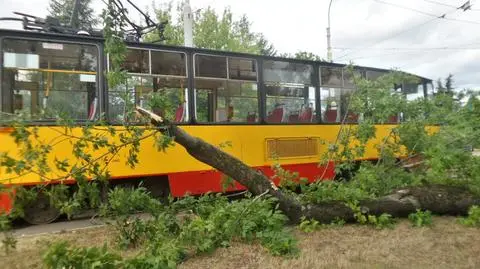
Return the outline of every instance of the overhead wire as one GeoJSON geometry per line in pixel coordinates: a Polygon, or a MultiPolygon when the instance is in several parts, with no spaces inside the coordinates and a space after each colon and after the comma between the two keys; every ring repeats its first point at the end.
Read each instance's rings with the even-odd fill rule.
{"type": "MultiPolygon", "coordinates": [[[[402,31],[398,32],[393,35],[390,35],[378,41],[376,41],[370,44],[369,46],[372,46],[383,42],[401,35],[414,29],[418,28],[431,22],[437,19],[435,18],[433,19],[431,19],[422,23],[406,29],[402,31]]],[[[354,50],[347,52],[340,56],[335,58],[335,60],[339,60],[346,57],[348,55],[349,55],[355,51],[357,51],[358,50],[354,50]]]]}
{"type": "Polygon", "coordinates": [[[435,4],[443,6],[457,8],[457,6],[452,5],[436,1],[430,0],[422,0],[426,2],[435,4]]]}
{"type": "MultiPolygon", "coordinates": [[[[360,56],[351,58],[351,60],[365,59],[382,57],[397,56],[399,55],[398,52],[391,52],[389,53],[378,54],[372,55],[360,56]]],[[[408,52],[403,52],[405,53],[401,55],[403,56],[413,54],[422,53],[422,51],[406,51],[408,52]]]]}
{"type": "Polygon", "coordinates": [[[408,10],[422,14],[428,16],[435,17],[439,17],[439,16],[435,14],[422,11],[417,9],[411,8],[410,7],[397,4],[380,0],[373,0],[376,2],[388,5],[394,6],[399,8],[408,10]]]}
{"type": "Polygon", "coordinates": [[[476,43],[472,43],[460,45],[453,47],[448,46],[440,47],[378,47],[380,48],[372,47],[334,47],[331,49],[342,50],[382,50],[391,51],[410,50],[414,51],[431,50],[479,50],[480,46],[478,47],[469,47],[467,46],[476,45],[480,45],[480,42],[474,42],[476,43]]]}
{"type": "MultiPolygon", "coordinates": [[[[413,26],[396,33],[392,35],[390,35],[378,41],[371,43],[368,47],[381,43],[401,35],[405,33],[413,30],[423,26],[429,23],[438,19],[445,19],[447,15],[449,15],[456,12],[458,10],[455,6],[455,9],[449,11],[439,16],[425,12],[421,11],[420,12],[425,15],[435,17],[431,19],[419,24],[413,26]]],[[[335,60],[339,60],[346,57],[348,55],[358,50],[359,49],[355,50],[352,50],[348,52],[347,52],[340,56],[335,58],[335,60]]],[[[408,8],[410,10],[417,11],[419,10],[408,8]]],[[[373,0],[378,2],[382,2],[384,1],[378,0],[373,0]]],[[[396,4],[393,5],[397,6],[396,4]]],[[[389,2],[384,2],[387,3],[389,2]]]]}
{"type": "MultiPolygon", "coordinates": [[[[407,6],[399,5],[394,3],[388,2],[381,0],[373,0],[376,2],[384,4],[389,5],[408,10],[421,14],[432,17],[437,18],[453,21],[463,22],[467,23],[476,24],[480,25],[480,22],[474,21],[466,20],[451,18],[446,17],[446,14],[439,16],[438,15],[426,12],[416,9],[411,8],[407,6]]],[[[453,6],[452,6],[450,6],[455,8],[455,11],[461,8],[453,6]]]]}
{"type": "MultiPolygon", "coordinates": [[[[459,9],[461,8],[453,5],[440,2],[431,0],[423,0],[423,1],[434,4],[448,7],[451,7],[459,9]]],[[[475,11],[480,11],[480,9],[475,9],[471,8],[472,4],[470,4],[468,10],[475,11]]],[[[464,11],[466,11],[465,9],[464,11]]]]}

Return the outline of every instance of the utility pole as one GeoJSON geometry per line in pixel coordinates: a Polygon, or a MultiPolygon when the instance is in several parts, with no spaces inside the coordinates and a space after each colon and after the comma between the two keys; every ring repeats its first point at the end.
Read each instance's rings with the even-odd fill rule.
{"type": "Polygon", "coordinates": [[[193,16],[192,11],[190,6],[190,2],[191,1],[187,0],[184,5],[183,9],[184,29],[184,45],[187,47],[192,47],[194,46],[193,41],[193,16]]]}
{"type": "Polygon", "coordinates": [[[326,31],[327,29],[327,57],[328,61],[332,62],[332,58],[331,43],[330,25],[330,13],[331,5],[333,0],[330,0],[329,6],[328,9],[328,25],[326,31]]]}
{"type": "Polygon", "coordinates": [[[78,15],[80,7],[80,0],[75,0],[71,18],[70,19],[70,27],[77,29],[79,26],[79,18],[78,20],[79,15],[78,15]]]}

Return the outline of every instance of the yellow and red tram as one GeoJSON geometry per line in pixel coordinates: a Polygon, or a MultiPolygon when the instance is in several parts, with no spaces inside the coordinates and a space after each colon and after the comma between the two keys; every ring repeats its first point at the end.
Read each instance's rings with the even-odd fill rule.
{"type": "MultiPolygon", "coordinates": [[[[110,124],[120,129],[123,122],[129,120],[125,112],[124,93],[131,97],[131,102],[141,106],[152,105],[152,95],[160,95],[172,105],[168,109],[176,123],[190,133],[216,145],[229,140],[232,146],[223,149],[268,175],[272,175],[271,165],[275,162],[313,181],[322,175],[326,179],[334,177],[334,164],[318,167],[320,155],[326,150],[320,140],[333,141],[340,130],[340,120],[347,114],[344,99],[356,89],[343,64],[316,61],[308,61],[220,51],[142,43],[128,43],[128,53],[124,67],[129,73],[129,79],[118,88],[108,89],[104,74],[109,68],[108,56],[103,52],[103,39],[93,37],[9,30],[0,30],[0,104],[1,118],[20,111],[32,116],[31,125],[39,127],[39,135],[42,140],[57,137],[62,126],[55,125],[56,120],[39,112],[50,109],[63,112],[76,121],[79,127],[74,129],[80,136],[82,124],[104,115],[110,124]]],[[[125,165],[122,153],[108,165],[112,180],[148,180],[154,188],[166,188],[176,198],[187,193],[198,194],[221,191],[221,173],[192,158],[181,146],[175,145],[165,153],[156,151],[153,139],[142,140],[138,166],[133,169],[125,165]]],[[[41,184],[41,179],[35,174],[15,175],[0,167],[0,184],[8,186],[41,184]]],[[[407,99],[426,97],[433,86],[430,79],[420,77],[419,85],[405,85],[407,99]]],[[[0,151],[15,155],[17,147],[10,135],[12,128],[7,125],[0,125],[0,151]]],[[[57,142],[53,150],[58,159],[69,157],[72,149],[70,141],[57,142]]],[[[390,70],[356,66],[355,70],[367,78],[374,79],[390,70]]],[[[377,126],[378,137],[384,137],[399,119],[394,115],[390,123],[377,126]]],[[[9,212],[13,203],[9,195],[1,195],[0,207],[9,212]]],[[[378,153],[373,146],[367,149],[365,158],[375,159],[378,153]]],[[[230,191],[244,189],[239,184],[230,191]]],[[[61,175],[61,171],[51,171],[55,175],[61,175]]],[[[356,117],[350,117],[352,123],[356,122],[356,117]]]]}

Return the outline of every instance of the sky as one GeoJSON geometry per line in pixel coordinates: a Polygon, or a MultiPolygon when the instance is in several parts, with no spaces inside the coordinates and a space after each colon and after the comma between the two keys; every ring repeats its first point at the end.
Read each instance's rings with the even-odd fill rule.
{"type": "MultiPolygon", "coordinates": [[[[457,89],[480,89],[480,30],[480,1],[470,1],[473,10],[464,11],[458,8],[467,1],[460,0],[332,0],[330,14],[331,38],[334,62],[347,63],[351,61],[358,65],[382,68],[398,68],[404,71],[433,79],[444,78],[450,73],[454,75],[454,84],[457,89]]],[[[279,52],[310,51],[327,59],[327,41],[326,34],[329,0],[190,0],[192,9],[196,10],[210,6],[220,13],[228,6],[236,17],[245,14],[252,23],[252,31],[263,33],[279,52]]],[[[12,12],[16,11],[43,17],[47,15],[48,0],[0,0],[0,17],[9,17],[14,16],[12,12]]],[[[149,9],[152,15],[152,4],[160,6],[168,1],[136,0],[132,1],[144,10],[149,9]]],[[[21,28],[20,23],[8,23],[0,21],[0,28],[21,28]]],[[[100,0],[93,0],[93,8],[100,13],[105,4],[100,0]]],[[[141,17],[132,8],[129,13],[133,19],[141,17]]],[[[127,1],[122,2],[127,5],[127,1]]]]}

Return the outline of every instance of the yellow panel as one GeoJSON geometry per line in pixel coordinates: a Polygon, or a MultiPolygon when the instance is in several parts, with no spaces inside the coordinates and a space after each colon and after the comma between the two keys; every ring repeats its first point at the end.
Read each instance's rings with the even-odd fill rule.
{"type": "MultiPolygon", "coordinates": [[[[223,143],[230,142],[232,146],[221,148],[251,166],[261,166],[270,165],[276,162],[283,164],[294,164],[319,162],[322,154],[326,152],[326,146],[318,142],[323,141],[334,142],[340,129],[340,125],[244,125],[200,126],[182,126],[181,128],[190,134],[218,146],[223,143]],[[266,157],[266,141],[276,141],[276,150],[284,157],[277,160],[266,157]]],[[[191,157],[182,146],[176,145],[167,149],[165,153],[157,151],[154,139],[152,137],[142,140],[138,158],[140,163],[133,169],[125,164],[128,149],[120,150],[119,155],[109,163],[109,171],[113,177],[130,177],[204,170],[209,170],[213,168],[204,164],[191,157]]],[[[72,143],[75,139],[64,139],[62,127],[39,126],[39,143],[55,144],[49,160],[52,167],[54,158],[61,159],[72,158],[72,143]]],[[[35,173],[19,176],[13,174],[7,174],[5,169],[0,169],[0,183],[13,183],[17,184],[37,182],[41,179],[35,173]],[[5,182],[9,178],[11,182],[5,182]]],[[[389,134],[391,129],[395,125],[377,125],[377,139],[368,144],[365,158],[377,158],[377,150],[375,145],[381,143],[380,139],[389,134]]],[[[8,131],[0,132],[0,152],[7,152],[14,157],[18,154],[18,149],[8,131]]],[[[48,177],[60,178],[66,174],[54,169],[48,177]]],[[[93,156],[102,156],[106,151],[89,149],[93,156]]],[[[82,128],[74,128],[72,136],[82,136],[82,128]]],[[[117,137],[108,137],[119,143],[118,134],[117,137]]],[[[94,132],[105,134],[107,132],[100,130],[94,132]]],[[[123,127],[115,127],[121,133],[123,127]]]]}

